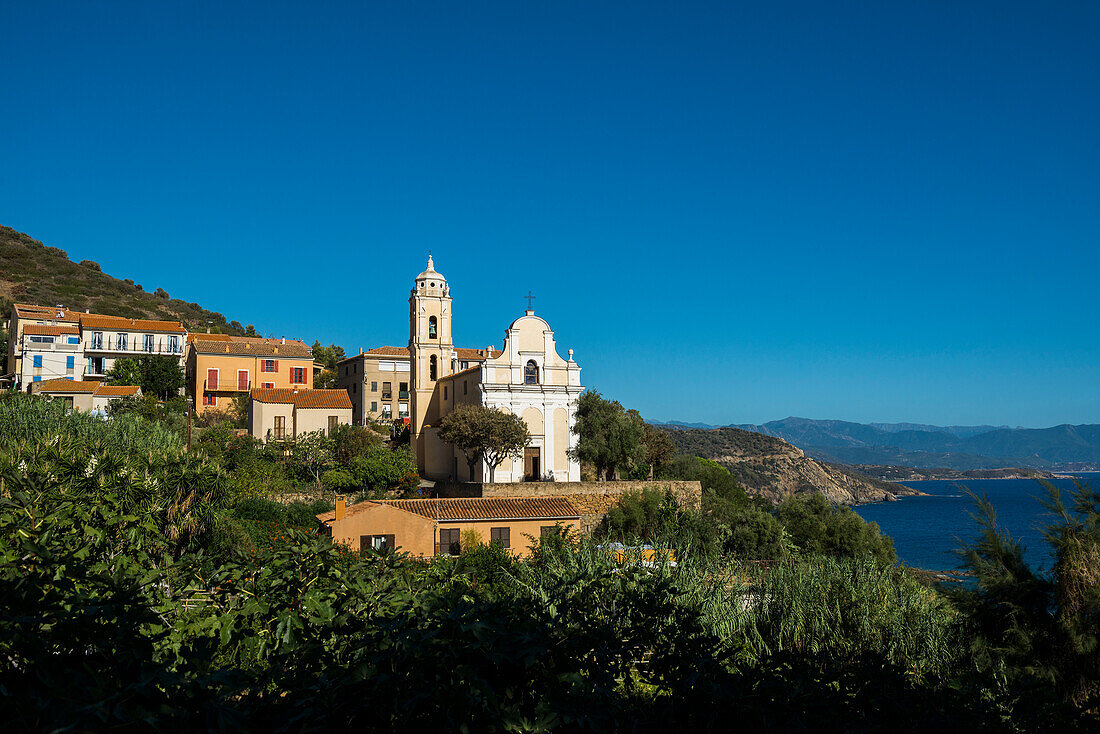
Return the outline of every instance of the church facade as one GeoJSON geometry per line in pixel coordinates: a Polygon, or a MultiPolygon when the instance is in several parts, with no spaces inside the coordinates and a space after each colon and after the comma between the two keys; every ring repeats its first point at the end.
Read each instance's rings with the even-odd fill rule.
{"type": "Polygon", "coordinates": [[[410,440],[421,476],[432,480],[489,481],[491,468],[483,461],[471,477],[463,453],[438,437],[440,422],[449,412],[462,405],[482,405],[507,411],[522,418],[529,430],[532,440],[522,456],[506,461],[495,469],[495,482],[533,480],[580,481],[580,465],[568,455],[577,438],[573,433],[575,403],[583,389],[572,349],[564,359],[558,352],[554,334],[548,323],[529,308],[507,328],[502,349],[472,350],[455,348],[452,339],[452,299],[447,279],[435,269],[430,255],[425,270],[416,277],[409,299],[410,331],[408,350],[410,361],[410,440]]]}

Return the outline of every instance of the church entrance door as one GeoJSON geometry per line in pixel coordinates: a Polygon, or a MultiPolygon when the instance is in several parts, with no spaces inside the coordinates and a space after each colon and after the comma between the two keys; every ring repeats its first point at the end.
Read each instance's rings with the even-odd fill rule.
{"type": "Polygon", "coordinates": [[[524,452],[524,469],[525,479],[535,481],[541,479],[540,452],[540,447],[527,447],[524,452]]]}

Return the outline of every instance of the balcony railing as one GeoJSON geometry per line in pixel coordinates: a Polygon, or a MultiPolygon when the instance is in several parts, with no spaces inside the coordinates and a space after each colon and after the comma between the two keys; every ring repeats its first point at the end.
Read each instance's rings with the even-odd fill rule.
{"type": "Polygon", "coordinates": [[[46,351],[55,352],[76,352],[80,350],[82,345],[78,344],[70,344],[62,342],[32,342],[28,341],[24,344],[23,351],[28,352],[42,352],[46,351]]]}
{"type": "Polygon", "coordinates": [[[388,400],[392,399],[392,392],[384,391],[383,391],[381,396],[383,400],[388,400]]]}
{"type": "Polygon", "coordinates": [[[230,381],[210,380],[204,380],[203,389],[206,391],[231,392],[246,392],[251,390],[251,381],[230,381]]]}
{"type": "Polygon", "coordinates": [[[293,438],[288,431],[284,428],[272,428],[267,430],[266,437],[268,441],[284,441],[293,438]]]}
{"type": "Polygon", "coordinates": [[[399,399],[402,400],[408,400],[409,398],[409,392],[407,391],[399,391],[399,399]]]}
{"type": "Polygon", "coordinates": [[[156,339],[152,345],[146,345],[143,339],[133,339],[119,340],[115,336],[98,340],[90,338],[85,342],[85,351],[123,352],[128,353],[183,356],[183,341],[181,337],[173,350],[164,338],[156,339]]]}

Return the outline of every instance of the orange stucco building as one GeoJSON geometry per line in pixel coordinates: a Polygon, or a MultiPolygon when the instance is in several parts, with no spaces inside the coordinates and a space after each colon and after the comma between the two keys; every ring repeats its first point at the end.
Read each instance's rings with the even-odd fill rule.
{"type": "Polygon", "coordinates": [[[343,498],[339,499],[335,511],[317,515],[322,532],[338,542],[355,550],[389,548],[396,548],[415,556],[456,555],[461,551],[462,532],[474,530],[484,544],[496,541],[516,555],[529,555],[531,538],[539,538],[545,532],[557,532],[560,526],[576,532],[579,528],[579,512],[567,497],[543,497],[413,499],[368,501],[345,507],[343,498]]]}
{"type": "Polygon", "coordinates": [[[189,336],[185,367],[185,372],[188,392],[194,399],[197,414],[201,414],[209,410],[227,410],[235,396],[246,395],[254,388],[270,388],[311,389],[313,385],[313,356],[311,348],[301,341],[272,338],[241,337],[217,334],[194,334],[189,336]]]}

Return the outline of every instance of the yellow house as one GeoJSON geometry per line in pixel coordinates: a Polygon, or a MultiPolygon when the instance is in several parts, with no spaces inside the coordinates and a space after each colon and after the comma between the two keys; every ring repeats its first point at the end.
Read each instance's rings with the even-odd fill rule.
{"type": "Polygon", "coordinates": [[[397,548],[416,556],[455,555],[461,552],[462,533],[473,530],[482,543],[498,542],[515,555],[529,555],[531,542],[527,536],[534,538],[565,528],[575,532],[579,527],[579,511],[565,496],[534,497],[417,499],[368,501],[345,507],[343,498],[338,498],[336,511],[316,515],[322,532],[337,542],[355,550],[397,548]]]}
{"type": "Polygon", "coordinates": [[[337,424],[351,424],[352,404],[346,390],[332,389],[256,388],[251,390],[248,410],[249,434],[262,441],[292,439],[302,434],[321,430],[328,436],[337,424]]]}
{"type": "Polygon", "coordinates": [[[314,372],[312,350],[303,342],[294,340],[230,336],[218,334],[194,334],[189,337],[185,366],[185,373],[188,392],[194,398],[197,415],[212,409],[225,410],[229,408],[233,397],[247,394],[255,388],[312,389],[314,372]]]}

